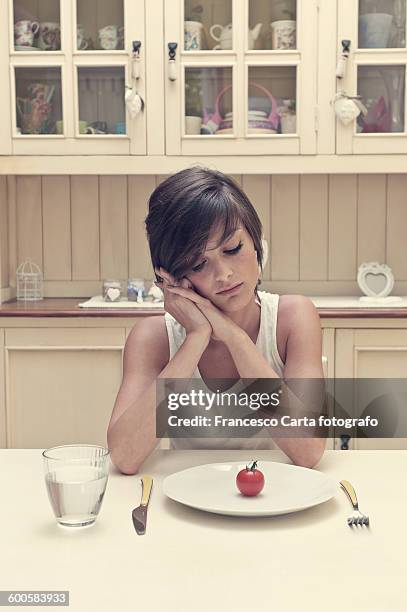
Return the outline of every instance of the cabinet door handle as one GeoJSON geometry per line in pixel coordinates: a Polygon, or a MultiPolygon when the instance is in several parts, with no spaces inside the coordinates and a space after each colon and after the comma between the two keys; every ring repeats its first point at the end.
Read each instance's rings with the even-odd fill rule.
{"type": "Polygon", "coordinates": [[[340,436],[341,442],[341,450],[349,450],[349,448],[348,444],[351,438],[351,436],[346,434],[340,436]]]}
{"type": "Polygon", "coordinates": [[[340,58],[339,58],[336,70],[336,76],[339,80],[344,77],[346,68],[347,60],[350,53],[350,49],[351,41],[346,39],[341,41],[342,45],[342,53],[340,58]]]}
{"type": "Polygon", "coordinates": [[[132,78],[136,80],[140,79],[140,57],[141,41],[135,39],[132,43],[132,78]]]}
{"type": "Polygon", "coordinates": [[[169,58],[168,65],[168,76],[169,80],[174,81],[177,79],[176,69],[175,62],[176,54],[176,50],[178,45],[179,44],[175,42],[172,42],[168,43],[168,54],[169,58]]]}

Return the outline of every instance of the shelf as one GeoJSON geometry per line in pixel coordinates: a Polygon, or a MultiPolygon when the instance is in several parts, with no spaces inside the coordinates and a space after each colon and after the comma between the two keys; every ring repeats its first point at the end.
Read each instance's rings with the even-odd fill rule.
{"type": "Polygon", "coordinates": [[[266,155],[262,156],[157,156],[100,155],[76,156],[51,155],[47,156],[24,156],[0,156],[0,175],[86,175],[90,174],[129,175],[170,174],[195,164],[212,167],[226,173],[239,174],[391,174],[405,173],[407,166],[407,155],[361,155],[277,156],[266,155]]]}

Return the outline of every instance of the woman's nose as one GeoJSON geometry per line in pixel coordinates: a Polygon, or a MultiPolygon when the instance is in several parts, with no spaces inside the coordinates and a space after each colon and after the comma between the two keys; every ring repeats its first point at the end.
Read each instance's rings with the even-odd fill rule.
{"type": "Polygon", "coordinates": [[[229,264],[225,261],[218,263],[215,269],[215,277],[216,281],[224,282],[228,280],[233,274],[233,272],[231,269],[229,264]]]}

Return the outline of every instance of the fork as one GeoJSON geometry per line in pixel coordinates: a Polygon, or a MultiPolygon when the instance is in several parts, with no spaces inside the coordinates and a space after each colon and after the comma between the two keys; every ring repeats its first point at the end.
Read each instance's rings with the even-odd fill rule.
{"type": "Polygon", "coordinates": [[[341,480],[340,484],[350,501],[353,507],[354,511],[353,515],[346,520],[349,526],[359,525],[363,526],[364,525],[369,526],[369,517],[361,513],[359,509],[356,493],[352,485],[347,480],[341,480]]]}

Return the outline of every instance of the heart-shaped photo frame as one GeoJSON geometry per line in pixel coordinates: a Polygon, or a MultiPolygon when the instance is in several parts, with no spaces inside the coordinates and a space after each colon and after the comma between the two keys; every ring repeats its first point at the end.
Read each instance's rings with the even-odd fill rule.
{"type": "Polygon", "coordinates": [[[357,279],[358,285],[362,292],[367,296],[377,298],[387,297],[393,289],[394,283],[394,277],[391,268],[385,264],[381,264],[377,262],[365,262],[359,267],[357,279]]]}

